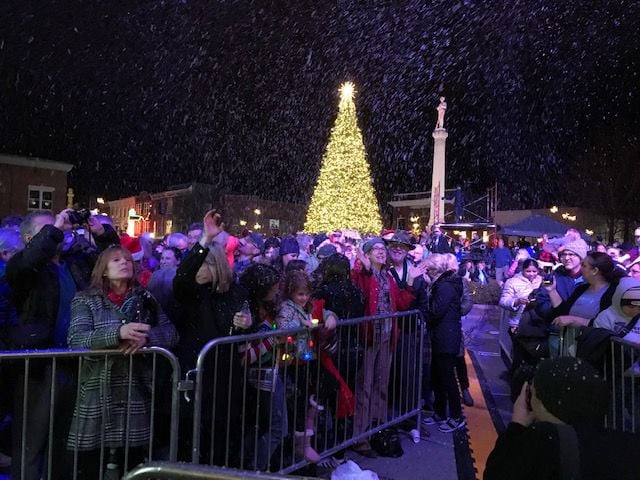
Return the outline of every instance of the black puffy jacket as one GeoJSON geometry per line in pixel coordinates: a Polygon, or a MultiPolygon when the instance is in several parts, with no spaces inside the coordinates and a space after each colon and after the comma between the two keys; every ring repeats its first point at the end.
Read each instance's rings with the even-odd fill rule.
{"type": "MultiPolygon", "coordinates": [[[[11,341],[13,349],[30,349],[51,348],[52,346],[58,312],[60,293],[59,279],[56,266],[52,261],[58,252],[58,245],[63,241],[64,233],[53,225],[45,225],[31,240],[22,251],[15,254],[7,264],[6,277],[12,293],[12,301],[18,313],[18,325],[13,333],[11,341]]],[[[78,291],[88,287],[92,270],[99,252],[110,245],[119,244],[119,238],[114,229],[108,225],[104,225],[105,231],[103,235],[94,237],[98,249],[90,253],[80,252],[63,255],[62,259],[67,265],[78,291]]]]}
{"type": "Polygon", "coordinates": [[[460,350],[460,343],[462,339],[461,326],[461,299],[463,292],[462,279],[451,270],[442,274],[432,285],[429,305],[428,326],[431,334],[433,354],[441,353],[458,354],[460,350]]]}

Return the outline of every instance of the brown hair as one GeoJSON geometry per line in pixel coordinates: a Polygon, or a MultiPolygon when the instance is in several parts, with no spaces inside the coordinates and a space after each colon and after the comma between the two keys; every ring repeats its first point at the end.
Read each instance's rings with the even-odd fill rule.
{"type": "MultiPolygon", "coordinates": [[[[312,294],[312,285],[309,276],[304,271],[298,270],[291,270],[285,275],[284,297],[291,300],[294,293],[300,290],[305,290],[312,294]]],[[[310,301],[309,304],[305,306],[305,310],[310,308],[310,301]]]]}
{"type": "Polygon", "coordinates": [[[584,259],[589,259],[589,263],[592,268],[598,268],[600,275],[609,283],[616,283],[623,277],[627,275],[621,268],[617,268],[615,263],[608,254],[600,252],[596,252],[590,251],[584,259]]]}
{"type": "MultiPolygon", "coordinates": [[[[109,290],[109,281],[106,277],[106,273],[108,264],[116,255],[120,254],[133,263],[132,254],[126,248],[119,246],[113,246],[106,249],[100,254],[92,271],[90,286],[105,292],[109,290]]],[[[133,278],[128,281],[128,289],[136,284],[135,277],[135,269],[133,278]]]]}

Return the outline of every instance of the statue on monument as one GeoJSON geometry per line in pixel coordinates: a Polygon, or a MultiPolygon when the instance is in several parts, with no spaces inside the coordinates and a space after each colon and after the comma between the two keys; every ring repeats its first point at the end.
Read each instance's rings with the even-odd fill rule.
{"type": "Polygon", "coordinates": [[[436,129],[443,129],[444,127],[444,120],[445,114],[447,107],[447,105],[445,101],[445,97],[440,97],[440,103],[438,107],[437,106],[438,118],[436,126],[436,129]]]}

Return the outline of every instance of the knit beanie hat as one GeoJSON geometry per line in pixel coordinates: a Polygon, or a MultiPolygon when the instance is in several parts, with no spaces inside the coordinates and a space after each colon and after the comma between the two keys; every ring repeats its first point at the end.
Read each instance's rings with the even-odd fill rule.
{"type": "Polygon", "coordinates": [[[574,240],[564,245],[563,251],[570,251],[578,255],[581,259],[585,258],[588,252],[588,247],[585,241],[581,239],[577,239],[579,240],[574,240]]]}
{"type": "Polygon", "coordinates": [[[533,382],[536,396],[550,413],[567,424],[600,424],[607,411],[609,397],[607,383],[593,367],[579,358],[567,357],[559,357],[552,359],[546,359],[540,363],[535,374],[533,382]]]}
{"type": "Polygon", "coordinates": [[[314,247],[318,248],[318,246],[326,240],[328,239],[327,235],[323,233],[318,233],[314,238],[313,243],[314,247]]]}
{"type": "Polygon", "coordinates": [[[319,248],[317,254],[318,259],[322,259],[328,257],[333,254],[337,253],[337,250],[335,246],[330,244],[326,244],[319,248]]]}
{"type": "Polygon", "coordinates": [[[249,233],[247,237],[250,242],[258,249],[262,252],[264,245],[264,241],[263,237],[259,234],[254,232],[250,233],[249,233]]]}
{"type": "Polygon", "coordinates": [[[383,239],[379,237],[373,237],[365,242],[362,247],[365,254],[367,254],[373,249],[374,245],[379,244],[385,245],[383,244],[385,244],[383,239]]]}
{"type": "Polygon", "coordinates": [[[292,237],[286,237],[282,239],[280,246],[279,251],[280,256],[283,256],[287,254],[299,254],[300,250],[299,245],[296,239],[292,237]]]}

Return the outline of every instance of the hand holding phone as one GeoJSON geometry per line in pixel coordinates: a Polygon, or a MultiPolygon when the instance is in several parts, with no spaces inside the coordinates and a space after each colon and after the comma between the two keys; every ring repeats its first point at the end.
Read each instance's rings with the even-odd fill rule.
{"type": "Polygon", "coordinates": [[[219,234],[223,229],[222,225],[223,223],[221,214],[218,210],[214,209],[206,213],[203,219],[203,237],[206,241],[207,244],[211,242],[215,236],[219,234]]]}
{"type": "Polygon", "coordinates": [[[526,395],[525,399],[528,412],[529,411],[533,411],[532,408],[531,404],[532,396],[531,386],[529,382],[526,382],[525,386],[526,388],[526,395]]]}
{"type": "Polygon", "coordinates": [[[521,424],[526,427],[530,426],[535,421],[535,414],[533,413],[531,404],[532,392],[530,384],[526,381],[522,387],[520,394],[516,400],[513,407],[512,422],[521,424]]]}

